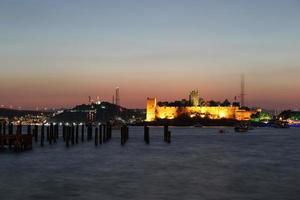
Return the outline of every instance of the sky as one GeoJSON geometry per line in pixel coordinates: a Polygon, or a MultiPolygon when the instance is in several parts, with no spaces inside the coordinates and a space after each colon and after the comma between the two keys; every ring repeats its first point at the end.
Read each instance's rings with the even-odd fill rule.
{"type": "Polygon", "coordinates": [[[71,0],[0,0],[0,106],[28,109],[46,107],[50,108],[69,107],[88,102],[88,96],[95,98],[99,96],[102,101],[111,101],[115,88],[120,87],[121,105],[131,108],[145,108],[146,97],[155,97],[161,101],[170,101],[186,98],[191,90],[198,89],[201,96],[208,101],[212,99],[222,101],[227,98],[232,101],[240,92],[240,75],[244,74],[246,78],[246,105],[272,109],[291,109],[300,108],[300,0],[251,0],[159,0],[71,0]]]}

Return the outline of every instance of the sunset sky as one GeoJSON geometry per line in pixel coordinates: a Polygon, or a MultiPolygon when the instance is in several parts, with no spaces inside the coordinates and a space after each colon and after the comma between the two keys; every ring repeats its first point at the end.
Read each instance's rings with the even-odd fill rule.
{"type": "Polygon", "coordinates": [[[111,101],[116,86],[120,86],[121,105],[131,108],[145,108],[146,97],[156,97],[160,100],[173,100],[187,98],[190,90],[198,89],[201,96],[207,100],[213,99],[222,101],[226,98],[232,101],[240,92],[240,74],[246,74],[246,104],[250,106],[258,106],[266,108],[300,108],[300,0],[239,0],[209,0],[205,1],[197,0],[85,0],[0,0],[0,105],[33,109],[37,107],[68,107],[87,102],[89,96],[99,96],[101,100],[111,101]]]}

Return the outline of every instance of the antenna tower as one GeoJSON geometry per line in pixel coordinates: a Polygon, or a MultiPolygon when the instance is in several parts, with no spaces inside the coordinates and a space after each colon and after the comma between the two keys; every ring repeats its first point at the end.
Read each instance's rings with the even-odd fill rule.
{"type": "Polygon", "coordinates": [[[245,91],[245,77],[242,73],[241,78],[241,95],[240,93],[241,101],[241,107],[244,107],[245,105],[245,94],[246,96],[245,91]]]}
{"type": "Polygon", "coordinates": [[[116,98],[115,96],[116,100],[115,98],[116,105],[120,105],[120,100],[119,91],[119,87],[116,87],[116,98]]]}

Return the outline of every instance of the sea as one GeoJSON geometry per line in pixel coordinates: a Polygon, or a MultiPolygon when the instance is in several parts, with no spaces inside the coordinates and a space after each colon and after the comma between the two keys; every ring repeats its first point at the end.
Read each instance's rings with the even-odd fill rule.
{"type": "Polygon", "coordinates": [[[204,127],[200,128],[190,127],[170,127],[171,135],[171,144],[163,142],[163,127],[150,127],[150,144],[144,144],[143,127],[129,127],[129,139],[123,147],[120,143],[120,130],[113,130],[112,140],[96,147],[93,141],[76,144],[67,148],[61,138],[57,144],[46,144],[41,148],[39,143],[34,143],[33,150],[20,153],[16,153],[5,151],[0,153],[0,200],[7,200],[82,200],[121,200],[125,199],[136,200],[264,200],[300,200],[300,128],[285,129],[263,128],[257,128],[245,133],[236,133],[231,127],[204,127]],[[222,134],[218,132],[221,128],[226,131],[222,134]]]}

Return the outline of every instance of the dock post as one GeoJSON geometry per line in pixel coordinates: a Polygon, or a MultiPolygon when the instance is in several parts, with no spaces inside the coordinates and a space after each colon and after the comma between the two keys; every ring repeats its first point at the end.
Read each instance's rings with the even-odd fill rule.
{"type": "MultiPolygon", "coordinates": [[[[0,143],[0,150],[3,150],[4,149],[4,145],[3,141],[5,140],[1,140],[0,143]]],[[[0,125],[0,138],[2,136],[3,126],[1,122],[0,125]]]]}
{"type": "MultiPolygon", "coordinates": [[[[34,134],[35,142],[38,142],[38,125],[35,125],[34,128],[34,134]]],[[[19,130],[22,130],[22,127],[20,127],[21,129],[19,130]]]]}
{"type": "Polygon", "coordinates": [[[88,141],[91,141],[93,139],[92,136],[93,128],[91,123],[89,123],[88,126],[88,141]]]}
{"type": "Polygon", "coordinates": [[[49,143],[50,141],[50,130],[49,125],[46,125],[46,139],[49,143]]]}
{"type": "Polygon", "coordinates": [[[167,142],[168,140],[168,125],[164,125],[164,141],[167,142]]]}
{"type": "Polygon", "coordinates": [[[109,124],[110,123],[106,122],[106,141],[109,141],[109,124]]]}
{"type": "Polygon", "coordinates": [[[167,143],[171,143],[171,131],[168,131],[167,138],[167,143]]]}
{"type": "Polygon", "coordinates": [[[54,143],[57,143],[58,136],[57,138],[58,133],[56,131],[56,124],[52,124],[52,130],[53,128],[52,133],[52,139],[54,143]]]}
{"type": "Polygon", "coordinates": [[[120,131],[121,133],[121,145],[124,145],[124,126],[122,126],[120,131]]]}
{"type": "Polygon", "coordinates": [[[69,147],[70,135],[70,126],[67,126],[66,129],[66,147],[69,147]]]}
{"type": "Polygon", "coordinates": [[[98,129],[96,126],[95,131],[95,137],[94,138],[95,142],[95,146],[98,146],[98,129]]]}
{"type": "MultiPolygon", "coordinates": [[[[8,129],[8,133],[9,135],[13,135],[13,125],[10,121],[8,129]]],[[[12,142],[10,138],[9,140],[9,149],[13,148],[12,147],[12,142]]]]}
{"type": "Polygon", "coordinates": [[[144,140],[146,144],[149,144],[150,142],[149,127],[145,125],[144,128],[144,140]]]}
{"type": "Polygon", "coordinates": [[[45,146],[44,145],[44,133],[45,129],[44,131],[45,127],[43,123],[42,125],[41,130],[41,147],[45,146]]]}
{"type": "Polygon", "coordinates": [[[20,123],[17,125],[16,134],[22,134],[22,130],[21,132],[22,128],[22,124],[20,123]]]}
{"type": "Polygon", "coordinates": [[[83,143],[84,142],[84,138],[85,126],[83,123],[81,126],[81,142],[83,143]]]}
{"type": "Polygon", "coordinates": [[[6,120],[3,124],[3,134],[5,137],[6,133],[6,124],[7,126],[6,120]]]}
{"type": "Polygon", "coordinates": [[[75,143],[75,136],[74,138],[75,134],[74,136],[75,132],[75,128],[73,123],[72,122],[71,129],[71,144],[74,145],[75,143]]]}
{"type": "MultiPolygon", "coordinates": [[[[0,144],[0,150],[3,150],[4,148],[4,140],[1,139],[0,144]]],[[[3,126],[2,123],[0,123],[0,138],[2,135],[3,126]]]]}
{"type": "Polygon", "coordinates": [[[107,122],[107,138],[109,141],[112,137],[112,127],[110,123],[111,122],[107,122]]]}
{"type": "Polygon", "coordinates": [[[106,141],[106,125],[104,124],[102,125],[103,135],[103,139],[102,140],[104,144],[106,141]]]}
{"type": "Polygon", "coordinates": [[[59,125],[58,122],[55,126],[55,135],[57,141],[59,138],[59,125]]]}
{"type": "Polygon", "coordinates": [[[63,142],[64,141],[65,143],[66,137],[66,127],[64,123],[62,126],[63,142]]]}
{"type": "Polygon", "coordinates": [[[126,143],[128,141],[129,137],[129,128],[126,124],[126,143]]]}
{"type": "Polygon", "coordinates": [[[29,125],[31,124],[27,125],[27,134],[30,134],[31,132],[31,125],[29,125]]]}
{"type": "Polygon", "coordinates": [[[78,144],[79,136],[79,125],[77,122],[76,127],[76,133],[75,140],[76,144],[78,144]]]}
{"type": "Polygon", "coordinates": [[[52,142],[52,136],[53,132],[52,134],[53,129],[51,125],[51,123],[47,128],[48,141],[51,146],[52,142]]]}
{"type": "Polygon", "coordinates": [[[103,125],[99,124],[99,144],[102,144],[102,138],[103,140],[102,135],[102,126],[103,125]]]}
{"type": "Polygon", "coordinates": [[[8,131],[9,135],[13,135],[13,124],[11,123],[9,123],[9,128],[8,126],[9,130],[8,131]]]}
{"type": "Polygon", "coordinates": [[[49,137],[50,141],[50,143],[51,145],[53,141],[55,144],[54,139],[54,130],[53,123],[51,123],[50,126],[50,139],[49,137]]]}
{"type": "Polygon", "coordinates": [[[124,145],[127,141],[129,137],[128,134],[129,136],[129,130],[127,126],[125,125],[124,124],[121,128],[121,145],[124,145]]]}

